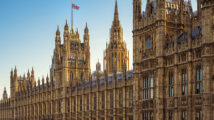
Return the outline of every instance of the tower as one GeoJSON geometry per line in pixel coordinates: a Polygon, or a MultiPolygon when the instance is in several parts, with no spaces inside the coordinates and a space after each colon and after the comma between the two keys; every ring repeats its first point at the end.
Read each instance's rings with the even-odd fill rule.
{"type": "Polygon", "coordinates": [[[86,62],[86,66],[88,66],[86,68],[88,72],[86,73],[85,78],[87,78],[89,81],[90,73],[89,71],[91,71],[90,64],[90,40],[89,29],[87,23],[86,24],[84,32],[84,44],[85,46],[84,51],[85,53],[84,58],[86,62]]]}
{"type": "Polygon", "coordinates": [[[11,98],[15,97],[15,95],[18,90],[18,79],[17,75],[18,77],[17,73],[17,69],[15,66],[14,72],[12,68],[10,75],[10,92],[11,98]]]}
{"type": "Polygon", "coordinates": [[[128,70],[129,63],[128,50],[127,52],[126,44],[123,40],[123,31],[120,22],[119,18],[118,7],[117,0],[116,0],[115,4],[114,19],[112,23],[112,26],[110,32],[110,42],[107,46],[106,50],[105,51],[104,63],[104,67],[107,71],[109,73],[113,73],[113,71],[120,72],[122,72],[122,66],[123,64],[127,64],[127,68],[128,70]]]}

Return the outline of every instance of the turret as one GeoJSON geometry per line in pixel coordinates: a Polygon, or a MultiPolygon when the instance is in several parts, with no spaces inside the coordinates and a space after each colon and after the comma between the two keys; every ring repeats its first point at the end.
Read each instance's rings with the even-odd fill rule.
{"type": "Polygon", "coordinates": [[[13,90],[14,93],[18,91],[18,84],[17,79],[18,81],[17,69],[15,65],[14,76],[13,82],[14,92],[13,90]]]}
{"type": "Polygon", "coordinates": [[[86,26],[84,32],[84,42],[87,44],[89,44],[89,30],[86,22],[86,26]]]}
{"type": "Polygon", "coordinates": [[[30,73],[28,68],[27,79],[30,80],[30,73]]]}
{"type": "Polygon", "coordinates": [[[4,100],[8,99],[8,95],[6,90],[6,86],[4,89],[3,96],[3,100],[4,100]]]}
{"type": "Polygon", "coordinates": [[[15,65],[14,75],[14,79],[17,80],[17,70],[15,65]]]}
{"type": "Polygon", "coordinates": [[[197,0],[197,11],[198,17],[200,20],[201,16],[201,0],[197,0]]]}
{"type": "Polygon", "coordinates": [[[141,20],[142,5],[142,0],[133,0],[133,28],[136,29],[138,25],[140,20],[141,20]]]}
{"type": "MultiPolygon", "coordinates": [[[[64,48],[65,54],[67,54],[68,54],[69,50],[68,51],[69,45],[69,40],[70,38],[69,27],[66,19],[66,23],[64,29],[64,48]]],[[[66,56],[68,55],[66,55],[64,55],[66,56]]]]}
{"type": "Polygon", "coordinates": [[[34,84],[34,76],[35,78],[34,73],[34,69],[32,67],[31,76],[31,81],[32,87],[34,84]]]}
{"type": "Polygon", "coordinates": [[[46,81],[46,85],[49,86],[49,78],[47,74],[46,81]]]}
{"type": "MultiPolygon", "coordinates": [[[[202,27],[202,43],[207,45],[214,42],[214,26],[213,22],[214,10],[214,1],[212,0],[201,0],[202,9],[201,13],[202,11],[201,15],[202,13],[202,18],[204,18],[206,19],[202,19],[201,22],[202,24],[203,22],[202,27]]],[[[210,49],[212,48],[207,48],[210,49]]]]}
{"type": "Polygon", "coordinates": [[[42,80],[42,85],[44,88],[44,80],[45,80],[43,75],[42,80]]]}
{"type": "Polygon", "coordinates": [[[90,42],[89,29],[87,23],[86,24],[84,31],[84,42],[85,48],[84,48],[85,50],[85,54],[84,58],[87,63],[87,66],[90,72],[90,42]]]}
{"type": "Polygon", "coordinates": [[[23,78],[23,86],[25,90],[26,87],[26,78],[24,73],[23,78]]]}
{"type": "Polygon", "coordinates": [[[56,49],[61,43],[61,38],[60,33],[59,26],[58,24],[57,28],[55,41],[56,49]]]}
{"type": "Polygon", "coordinates": [[[96,65],[96,70],[97,72],[101,71],[101,65],[98,59],[98,63],[96,65]]]}
{"type": "MultiPolygon", "coordinates": [[[[10,93],[11,97],[14,97],[16,90],[16,79],[14,78],[17,78],[17,70],[15,70],[13,72],[13,69],[11,69],[10,78],[10,93]],[[15,71],[16,71],[16,77],[15,75],[15,71]]],[[[15,67],[15,69],[16,69],[16,68],[15,67]]]]}
{"type": "Polygon", "coordinates": [[[40,78],[38,78],[38,88],[40,88],[40,78]]]}

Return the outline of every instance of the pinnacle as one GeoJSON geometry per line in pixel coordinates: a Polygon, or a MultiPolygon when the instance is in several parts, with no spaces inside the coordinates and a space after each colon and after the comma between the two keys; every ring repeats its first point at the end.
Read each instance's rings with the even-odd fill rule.
{"type": "Polygon", "coordinates": [[[114,16],[114,20],[118,21],[119,20],[119,16],[118,9],[117,0],[115,2],[115,9],[114,16]]]}

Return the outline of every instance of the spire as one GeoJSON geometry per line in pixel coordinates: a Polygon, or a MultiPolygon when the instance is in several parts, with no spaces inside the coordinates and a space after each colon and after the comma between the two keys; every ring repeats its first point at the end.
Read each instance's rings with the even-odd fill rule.
{"type": "Polygon", "coordinates": [[[13,75],[13,69],[11,69],[11,81],[13,78],[14,73],[13,75]]]}
{"type": "Polygon", "coordinates": [[[3,97],[3,101],[4,100],[8,99],[7,90],[6,92],[6,87],[4,87],[3,97]]]}
{"type": "Polygon", "coordinates": [[[65,31],[69,31],[69,29],[67,20],[66,18],[66,23],[64,29],[65,31]]]}
{"type": "Polygon", "coordinates": [[[30,73],[28,68],[27,79],[31,78],[30,77],[30,73]]]}
{"type": "Polygon", "coordinates": [[[59,25],[57,25],[57,29],[56,34],[57,35],[59,36],[60,34],[59,25]]]}
{"type": "Polygon", "coordinates": [[[49,78],[47,73],[46,82],[48,86],[49,78]]]}
{"type": "Polygon", "coordinates": [[[34,68],[32,67],[31,75],[35,76],[34,75],[34,68]]]}
{"type": "Polygon", "coordinates": [[[88,25],[87,27],[87,23],[86,21],[86,26],[84,32],[87,33],[89,32],[88,25]]]}
{"type": "Polygon", "coordinates": [[[115,8],[114,15],[114,19],[115,23],[117,21],[119,21],[119,16],[118,9],[117,0],[115,2],[115,8]]]}
{"type": "Polygon", "coordinates": [[[15,80],[17,77],[17,69],[15,65],[14,76],[15,80]]]}

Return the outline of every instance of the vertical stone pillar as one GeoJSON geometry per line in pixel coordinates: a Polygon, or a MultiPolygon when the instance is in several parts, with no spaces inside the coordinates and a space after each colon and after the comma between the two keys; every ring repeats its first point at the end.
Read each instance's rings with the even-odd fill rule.
{"type": "Polygon", "coordinates": [[[157,78],[155,82],[155,86],[157,86],[156,93],[157,98],[155,98],[156,104],[156,115],[155,113],[156,118],[158,118],[160,120],[164,120],[164,99],[163,99],[166,92],[165,91],[166,87],[165,89],[164,82],[164,68],[162,67],[163,65],[163,59],[161,56],[159,59],[158,57],[159,68],[157,70],[157,78]]]}
{"type": "Polygon", "coordinates": [[[203,120],[211,120],[214,118],[211,118],[211,108],[212,110],[211,105],[211,88],[212,72],[211,74],[212,68],[212,60],[208,58],[203,58],[202,63],[202,78],[203,94],[203,104],[202,108],[203,116],[203,120]]]}
{"type": "Polygon", "coordinates": [[[134,79],[133,92],[134,105],[133,108],[134,106],[133,113],[134,120],[139,120],[140,119],[139,106],[140,108],[139,101],[139,92],[140,94],[139,90],[140,78],[141,78],[140,74],[136,72],[136,74],[134,71],[133,75],[134,73],[133,81],[134,79]]]}
{"type": "Polygon", "coordinates": [[[123,111],[123,120],[126,120],[126,109],[124,108],[127,108],[126,103],[127,102],[126,99],[126,94],[130,93],[128,92],[130,91],[126,91],[126,87],[121,88],[123,89],[123,109],[122,107],[123,111]]]}

